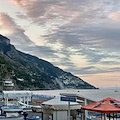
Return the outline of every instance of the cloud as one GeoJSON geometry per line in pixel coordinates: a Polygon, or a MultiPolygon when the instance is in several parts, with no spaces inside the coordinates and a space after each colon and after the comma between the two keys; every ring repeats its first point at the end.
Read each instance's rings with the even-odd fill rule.
{"type": "Polygon", "coordinates": [[[68,56],[67,53],[62,53],[66,55],[66,58],[70,58],[66,61],[67,60],[63,59],[64,63],[64,65],[61,61],[61,65],[63,65],[63,66],[67,64],[68,68],[65,68],[66,71],[70,71],[75,74],[91,74],[104,73],[108,73],[114,71],[114,72],[118,71],[117,67],[115,66],[120,64],[119,59],[120,59],[119,54],[120,50],[119,52],[120,40],[119,42],[120,35],[119,33],[120,29],[115,26],[107,26],[103,24],[103,26],[90,26],[78,29],[77,30],[73,28],[74,29],[69,29],[62,27],[62,30],[55,33],[44,36],[47,40],[47,42],[54,44],[58,42],[64,45],[63,49],[68,48],[65,50],[70,52],[68,52],[68,56]],[[83,56],[86,58],[84,58],[87,62],[87,64],[84,64],[81,58],[76,58],[75,55],[79,56],[83,56]],[[78,61],[78,65],[75,65],[74,62],[76,63],[76,61],[71,61],[70,55],[78,61]],[[81,64],[85,65],[87,66],[82,66],[81,64]],[[103,58],[105,59],[103,62],[103,58]],[[108,67],[111,66],[110,68],[108,67]]]}
{"type": "Polygon", "coordinates": [[[113,12],[109,14],[108,18],[110,18],[110,19],[115,21],[120,22],[120,11],[116,12],[113,12]]]}
{"type": "Polygon", "coordinates": [[[109,26],[109,27],[104,24],[102,25],[104,26],[98,26],[94,27],[90,26],[92,27],[87,27],[84,29],[80,30],[80,32],[85,34],[84,36],[86,35],[88,38],[89,41],[89,37],[90,38],[92,42],[92,39],[91,38],[93,38],[94,41],[98,41],[99,44],[98,47],[104,49],[118,50],[120,43],[119,39],[120,37],[119,30],[120,30],[117,26],[117,25],[116,23],[116,27],[112,26],[109,26]],[[94,40],[95,37],[96,40],[94,40]]]}
{"type": "MultiPolygon", "coordinates": [[[[68,0],[63,1],[53,0],[29,0],[29,2],[26,0],[8,0],[19,7],[24,11],[24,15],[20,13],[17,14],[21,17],[26,16],[32,20],[32,24],[36,24],[45,29],[47,33],[46,34],[45,36],[40,35],[45,38],[48,38],[47,41],[53,44],[56,42],[58,42],[63,45],[67,45],[65,46],[69,47],[73,46],[77,48],[86,44],[86,45],[90,46],[90,45],[95,47],[96,44],[96,47],[101,44],[97,42],[101,42],[104,38],[105,34],[101,32],[103,31],[102,28],[97,28],[93,27],[97,24],[104,23],[107,19],[107,15],[109,14],[113,4],[112,2],[100,1],[101,0],[96,1],[92,0],[80,0],[82,1],[77,0],[73,1],[73,0],[68,1],[68,0]],[[88,38],[91,33],[93,38],[88,38]],[[100,39],[100,35],[102,36],[103,34],[103,38],[101,37],[100,39]],[[95,36],[99,35],[99,38],[95,36]],[[91,24],[94,26],[89,25],[91,24]],[[82,28],[84,27],[86,27],[86,28],[82,28]]],[[[108,33],[106,32],[107,35],[111,31],[108,31],[108,33]]],[[[113,37],[115,37],[110,34],[112,39],[113,37]]]]}
{"type": "MultiPolygon", "coordinates": [[[[11,30],[9,31],[13,33],[19,31],[20,30],[17,25],[16,25],[14,21],[11,17],[4,13],[1,13],[0,15],[0,19],[1,23],[5,26],[6,30],[8,27],[8,30],[11,30]]],[[[21,31],[23,32],[22,29],[21,31]]]]}
{"type": "MultiPolygon", "coordinates": [[[[24,48],[24,50],[33,54],[37,54],[37,56],[45,58],[47,61],[47,56],[49,56],[51,62],[58,66],[66,66],[65,70],[73,72],[75,74],[92,74],[108,72],[115,71],[119,71],[119,67],[113,66],[119,64],[118,59],[120,58],[119,56],[120,36],[119,32],[120,30],[118,21],[120,20],[119,14],[120,14],[118,6],[118,0],[107,1],[105,0],[96,0],[98,1],[92,0],[67,0],[63,1],[57,0],[28,0],[13,0],[8,0],[10,1],[21,9],[23,11],[17,13],[17,17],[24,19],[30,20],[32,25],[37,25],[43,30],[44,28],[45,34],[40,34],[39,32],[41,38],[44,38],[44,43],[45,41],[46,46],[32,46],[28,48],[24,48]],[[71,60],[70,55],[72,56],[77,55],[84,58],[86,60],[88,67],[84,66],[85,67],[80,67],[71,60]],[[116,58],[114,62],[110,59],[116,58]],[[57,46],[58,42],[62,47],[57,46]],[[111,66],[111,68],[108,67],[111,66]],[[110,20],[115,20],[113,21],[110,20]]],[[[21,31],[19,27],[12,23],[12,29],[17,32],[16,28],[24,34],[24,30],[21,31]],[[14,25],[14,30],[13,28],[14,25]]],[[[78,59],[78,64],[81,62],[82,64],[82,59],[78,59]]]]}
{"type": "Polygon", "coordinates": [[[26,36],[24,32],[25,32],[22,28],[15,23],[13,18],[12,18],[8,15],[4,13],[0,13],[0,21],[5,30],[8,31],[9,35],[7,36],[12,40],[10,41],[16,45],[31,45],[34,43],[28,38],[30,37],[26,36]]]}
{"type": "Polygon", "coordinates": [[[25,52],[29,53],[33,55],[39,56],[39,57],[47,59],[48,57],[51,58],[58,58],[58,56],[54,54],[57,53],[50,47],[45,46],[41,46],[35,45],[27,35],[25,35],[25,31],[19,26],[15,23],[13,18],[12,18],[8,15],[4,13],[0,13],[0,19],[1,25],[1,29],[6,29],[4,30],[8,31],[8,33],[7,37],[10,39],[11,43],[15,45],[18,50],[21,50],[25,52]]]}
{"type": "MultiPolygon", "coordinates": [[[[33,18],[37,18],[41,16],[45,16],[43,15],[47,13],[45,12],[48,11],[54,3],[54,7],[55,6],[59,3],[61,3],[57,0],[40,0],[42,1],[36,0],[29,0],[29,2],[26,0],[8,0],[10,1],[16,5],[24,10],[25,10],[26,13],[28,17],[33,18]]],[[[53,6],[53,11],[55,9],[53,6]]]]}
{"type": "MultiPolygon", "coordinates": [[[[39,58],[43,58],[47,60],[48,58],[58,58],[58,56],[54,54],[57,52],[51,49],[53,48],[45,46],[40,46],[34,45],[36,46],[22,47],[20,48],[22,49],[26,52],[39,57],[39,58]]],[[[50,60],[48,60],[48,61],[49,61],[50,60]]]]}
{"type": "Polygon", "coordinates": [[[11,2],[16,5],[20,8],[25,12],[26,16],[32,20],[34,24],[41,25],[43,25],[44,24],[46,28],[49,25],[47,24],[51,24],[51,30],[53,25],[55,27],[60,27],[64,25],[68,25],[68,24],[72,26],[73,25],[81,25],[85,23],[95,23],[103,22],[103,19],[105,19],[108,12],[106,7],[106,3],[108,6],[108,3],[104,2],[99,1],[101,0],[96,1],[92,0],[86,0],[82,1],[74,0],[67,0],[63,1],[55,0],[29,0],[29,2],[26,0],[8,0],[11,2]],[[97,22],[96,21],[97,19],[97,22]]]}

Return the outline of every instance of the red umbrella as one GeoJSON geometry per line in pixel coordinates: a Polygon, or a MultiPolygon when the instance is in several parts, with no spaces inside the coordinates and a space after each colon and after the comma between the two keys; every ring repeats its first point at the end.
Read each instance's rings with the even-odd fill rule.
{"type": "Polygon", "coordinates": [[[95,103],[91,104],[90,104],[86,106],[81,107],[82,110],[88,110],[98,112],[107,114],[112,113],[120,113],[120,101],[118,101],[114,99],[110,98],[105,98],[107,99],[104,99],[95,103]]]}

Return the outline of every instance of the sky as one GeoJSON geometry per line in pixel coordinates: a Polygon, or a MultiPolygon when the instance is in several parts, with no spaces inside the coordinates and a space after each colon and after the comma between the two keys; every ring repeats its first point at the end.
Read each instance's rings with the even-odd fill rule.
{"type": "Polygon", "coordinates": [[[0,34],[1,34],[9,38],[12,44],[19,50],[26,53],[33,55],[50,62],[54,65],[58,67],[79,77],[85,81],[97,87],[120,87],[120,0],[0,0],[0,34]]]}

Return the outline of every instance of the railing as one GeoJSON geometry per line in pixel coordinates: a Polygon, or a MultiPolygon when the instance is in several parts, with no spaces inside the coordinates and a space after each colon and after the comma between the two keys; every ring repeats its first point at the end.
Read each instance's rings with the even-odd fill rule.
{"type": "Polygon", "coordinates": [[[10,83],[12,84],[4,84],[4,86],[9,86],[13,87],[14,85],[14,83],[10,83]]]}

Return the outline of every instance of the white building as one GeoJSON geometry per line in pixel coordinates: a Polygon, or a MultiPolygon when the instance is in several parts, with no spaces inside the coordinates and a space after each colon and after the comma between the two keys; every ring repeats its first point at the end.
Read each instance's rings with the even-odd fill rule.
{"type": "Polygon", "coordinates": [[[14,84],[11,79],[3,79],[3,90],[12,90],[14,88],[14,84]]]}
{"type": "MultiPolygon", "coordinates": [[[[60,97],[56,97],[56,98],[50,100],[42,103],[43,116],[43,120],[50,120],[48,119],[53,120],[67,120],[68,118],[67,119],[68,113],[68,102],[64,101],[62,101],[61,102],[60,97]]],[[[82,108],[81,107],[81,105],[76,102],[70,102],[70,109],[71,111],[74,110],[82,108]]]]}

